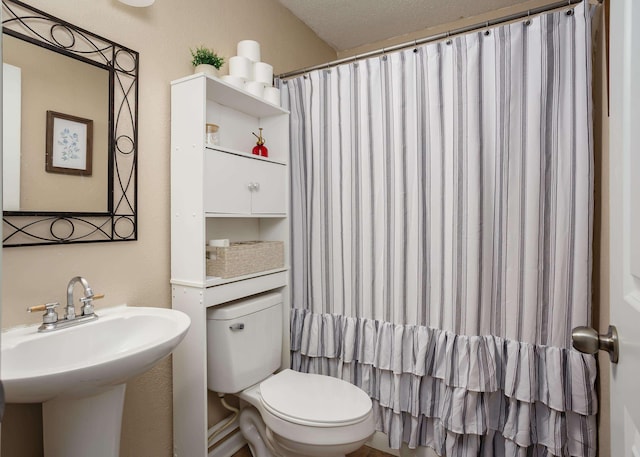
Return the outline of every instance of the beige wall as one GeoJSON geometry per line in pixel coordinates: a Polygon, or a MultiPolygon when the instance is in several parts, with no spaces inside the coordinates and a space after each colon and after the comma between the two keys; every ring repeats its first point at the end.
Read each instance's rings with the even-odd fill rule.
{"type": "MultiPolygon", "coordinates": [[[[23,312],[26,306],[53,300],[64,301],[67,281],[74,275],[87,277],[95,291],[108,294],[97,307],[126,303],[137,306],[171,307],[169,242],[170,222],[169,215],[170,81],[191,73],[189,48],[203,44],[228,57],[235,54],[235,44],[242,39],[256,39],[262,44],[262,59],[274,65],[275,74],[336,59],[336,53],[275,0],[159,0],[152,7],[141,9],[128,7],[114,0],[79,1],[75,0],[28,0],[29,4],[140,52],[139,135],[139,183],[138,187],[139,241],[135,242],[3,249],[2,263],[2,323],[4,328],[20,324],[37,322],[40,318],[23,312]]],[[[171,380],[170,362],[166,361],[128,384],[125,405],[121,452],[122,457],[170,456],[172,451],[171,380]]],[[[2,424],[2,456],[16,457],[41,455],[40,423],[36,419],[39,407],[10,407],[2,424]]]]}

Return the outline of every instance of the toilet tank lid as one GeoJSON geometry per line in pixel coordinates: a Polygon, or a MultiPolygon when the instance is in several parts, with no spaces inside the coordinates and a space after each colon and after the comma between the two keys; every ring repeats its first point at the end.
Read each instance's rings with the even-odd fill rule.
{"type": "Polygon", "coordinates": [[[269,412],[295,423],[315,424],[317,426],[332,426],[345,425],[359,422],[370,414],[372,407],[371,399],[363,390],[346,381],[328,376],[304,373],[286,369],[260,383],[260,392],[263,404],[269,412]]]}
{"type": "Polygon", "coordinates": [[[246,316],[282,303],[282,295],[279,293],[268,293],[257,296],[228,302],[218,306],[214,306],[207,309],[207,320],[230,320],[246,316]]]}

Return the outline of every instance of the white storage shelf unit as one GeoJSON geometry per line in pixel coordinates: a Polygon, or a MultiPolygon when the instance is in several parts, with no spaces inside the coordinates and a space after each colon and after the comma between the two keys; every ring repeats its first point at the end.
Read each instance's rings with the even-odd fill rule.
{"type": "Polygon", "coordinates": [[[171,273],[172,281],[184,284],[204,286],[206,282],[205,245],[207,239],[229,238],[235,241],[245,241],[250,239],[283,240],[282,236],[287,236],[286,224],[257,221],[245,221],[229,231],[229,237],[209,225],[217,225],[214,219],[227,217],[242,218],[286,218],[287,199],[288,117],[287,111],[227,84],[220,80],[202,75],[195,75],[172,82],[172,118],[171,185],[172,223],[171,244],[172,266],[171,273]],[[258,132],[259,127],[263,128],[270,157],[266,159],[250,154],[256,140],[251,132],[258,132]],[[219,125],[220,146],[205,145],[205,126],[208,122],[219,125]],[[253,226],[252,238],[238,238],[235,234],[243,231],[243,225],[253,226]],[[249,190],[250,185],[258,185],[256,190],[249,190]]]}
{"type": "MultiPolygon", "coordinates": [[[[171,278],[173,307],[188,314],[192,322],[188,333],[173,355],[174,429],[174,455],[178,457],[207,457],[206,308],[270,290],[283,291],[284,309],[289,307],[287,290],[289,275],[287,267],[228,279],[206,277],[206,240],[227,238],[233,241],[264,240],[285,241],[285,259],[289,259],[288,192],[289,117],[287,111],[214,78],[199,74],[172,82],[171,159],[171,278]],[[261,126],[270,158],[256,157],[250,153],[256,142],[252,132],[257,133],[261,126]],[[205,144],[205,127],[208,122],[219,125],[220,146],[205,144]]],[[[284,338],[283,366],[288,366],[288,338],[284,338]]],[[[288,312],[283,314],[284,329],[288,332],[288,312]]]]}

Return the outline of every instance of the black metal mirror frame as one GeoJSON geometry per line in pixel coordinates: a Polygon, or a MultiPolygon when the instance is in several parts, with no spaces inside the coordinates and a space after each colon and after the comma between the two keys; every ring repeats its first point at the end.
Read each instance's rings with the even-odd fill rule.
{"type": "Polygon", "coordinates": [[[3,33],[44,48],[104,69],[109,72],[108,171],[108,212],[7,211],[3,212],[3,247],[117,241],[131,241],[137,239],[137,216],[138,86],[139,54],[134,51],[34,8],[18,0],[2,0],[2,28],[3,33]]]}

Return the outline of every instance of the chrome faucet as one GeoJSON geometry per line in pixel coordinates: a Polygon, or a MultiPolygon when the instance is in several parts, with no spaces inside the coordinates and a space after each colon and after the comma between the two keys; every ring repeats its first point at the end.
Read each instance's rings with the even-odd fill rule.
{"type": "Polygon", "coordinates": [[[72,320],[76,318],[73,291],[74,293],[74,287],[77,283],[81,283],[85,294],[80,300],[83,303],[80,316],[93,314],[93,306],[92,302],[94,294],[86,279],[77,275],[69,281],[67,288],[67,301],[65,314],[64,318],[68,320],[72,320]]]}
{"type": "Polygon", "coordinates": [[[34,306],[27,308],[27,312],[46,311],[43,315],[43,323],[38,329],[39,332],[45,332],[67,327],[97,319],[98,317],[94,312],[93,300],[103,298],[105,294],[95,295],[85,278],[76,275],[69,282],[67,288],[67,301],[64,318],[59,319],[55,309],[60,304],[56,303],[50,303],[34,306]],[[79,300],[82,304],[79,316],[76,313],[73,294],[74,288],[77,283],[81,284],[84,290],[84,296],[79,300]]]}

